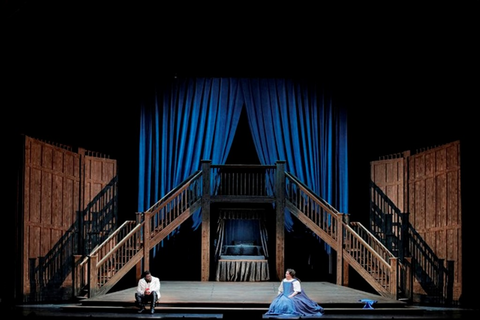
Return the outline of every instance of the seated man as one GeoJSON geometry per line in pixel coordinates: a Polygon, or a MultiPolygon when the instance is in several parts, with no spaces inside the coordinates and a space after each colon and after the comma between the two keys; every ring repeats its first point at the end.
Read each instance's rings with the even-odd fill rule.
{"type": "Polygon", "coordinates": [[[140,309],[137,313],[142,313],[145,309],[145,305],[150,301],[150,313],[154,314],[155,310],[155,305],[157,300],[160,299],[160,281],[158,277],[154,277],[149,270],[143,272],[143,276],[138,282],[137,288],[135,294],[135,300],[136,304],[140,309]]]}

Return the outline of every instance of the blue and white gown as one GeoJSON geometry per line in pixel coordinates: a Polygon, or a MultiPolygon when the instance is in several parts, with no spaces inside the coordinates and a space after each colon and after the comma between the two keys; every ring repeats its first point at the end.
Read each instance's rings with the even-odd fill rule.
{"type": "Polygon", "coordinates": [[[305,292],[301,288],[299,281],[296,279],[288,280],[284,279],[281,284],[279,289],[279,293],[270,304],[269,309],[264,315],[263,318],[296,317],[294,318],[307,317],[321,317],[325,310],[317,303],[309,298],[305,292]],[[291,298],[287,297],[295,291],[299,292],[291,298]]]}

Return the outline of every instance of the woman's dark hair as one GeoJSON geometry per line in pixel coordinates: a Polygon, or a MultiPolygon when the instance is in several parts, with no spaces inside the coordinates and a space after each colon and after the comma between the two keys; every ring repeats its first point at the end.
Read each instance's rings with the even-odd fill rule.
{"type": "Polygon", "coordinates": [[[293,277],[291,278],[295,278],[296,273],[294,269],[289,268],[290,269],[285,270],[293,277]]]}
{"type": "Polygon", "coordinates": [[[294,269],[290,268],[289,267],[286,271],[293,277],[291,278],[294,278],[298,280],[299,281],[301,280],[297,278],[296,275],[296,271],[294,269]]]}

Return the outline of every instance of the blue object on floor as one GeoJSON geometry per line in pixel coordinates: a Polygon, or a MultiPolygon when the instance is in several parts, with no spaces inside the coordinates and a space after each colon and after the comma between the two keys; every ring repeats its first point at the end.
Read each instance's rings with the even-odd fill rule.
{"type": "Polygon", "coordinates": [[[374,309],[372,305],[377,302],[376,300],[366,299],[362,299],[358,301],[365,303],[364,307],[362,308],[365,309],[374,309]]]}

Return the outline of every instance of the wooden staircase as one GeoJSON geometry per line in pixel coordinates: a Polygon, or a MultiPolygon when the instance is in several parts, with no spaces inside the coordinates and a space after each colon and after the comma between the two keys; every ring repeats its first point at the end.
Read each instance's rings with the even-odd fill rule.
{"type": "Polygon", "coordinates": [[[337,252],[337,284],[341,284],[344,271],[342,261],[344,261],[360,274],[381,296],[397,299],[397,258],[377,239],[364,227],[358,222],[347,223],[344,214],[342,214],[314,193],[291,174],[286,173],[287,188],[286,205],[290,212],[337,252]]]}
{"type": "MultiPolygon", "coordinates": [[[[337,284],[342,285],[347,272],[344,262],[356,270],[381,296],[397,299],[398,269],[397,258],[358,222],[347,222],[346,215],[339,212],[325,201],[315,194],[306,186],[290,173],[282,171],[272,172],[272,166],[243,166],[244,173],[239,175],[228,175],[229,179],[242,179],[242,181],[230,181],[235,185],[244,185],[246,180],[254,181],[247,171],[253,168],[255,177],[262,177],[262,187],[259,192],[259,197],[265,201],[276,201],[268,190],[285,190],[284,199],[284,206],[296,217],[337,253],[337,284]],[[266,169],[258,176],[258,170],[266,169]]],[[[210,176],[210,171],[206,174],[204,166],[203,169],[191,175],[180,185],[166,195],[145,212],[137,215],[136,221],[126,221],[86,257],[77,257],[74,270],[75,284],[75,291],[78,295],[83,291],[88,291],[88,297],[106,294],[129,271],[143,259],[148,259],[150,250],[157,245],[198,210],[202,208],[205,198],[212,196],[210,189],[218,191],[218,185],[210,186],[210,181],[222,181],[210,176]]],[[[232,194],[232,198],[243,198],[247,201],[261,201],[249,192],[246,198],[243,191],[242,195],[232,194]]],[[[219,172],[218,166],[212,166],[212,171],[219,172]]]]}
{"type": "Polygon", "coordinates": [[[201,172],[197,172],[186,180],[183,184],[170,192],[142,215],[137,217],[137,221],[127,220],[102,243],[95,248],[91,253],[76,264],[74,270],[76,282],[75,291],[78,295],[82,292],[88,291],[89,297],[105,294],[140,261],[149,255],[149,251],[191,216],[201,205],[201,195],[199,191],[201,172]]]}

